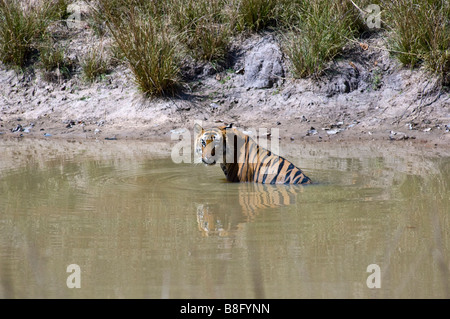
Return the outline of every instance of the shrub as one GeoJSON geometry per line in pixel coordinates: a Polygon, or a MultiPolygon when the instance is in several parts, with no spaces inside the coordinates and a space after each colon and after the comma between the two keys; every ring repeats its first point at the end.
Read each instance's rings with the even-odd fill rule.
{"type": "Polygon", "coordinates": [[[108,60],[104,51],[103,47],[97,47],[95,48],[91,48],[84,57],[81,63],[82,71],[85,79],[89,82],[93,82],[98,79],[101,75],[107,74],[109,65],[108,60]]]}
{"type": "Polygon", "coordinates": [[[30,58],[37,49],[37,43],[41,41],[48,25],[55,20],[61,19],[66,12],[68,2],[66,0],[48,1],[37,2],[32,5],[24,1],[14,0],[0,0],[0,59],[3,63],[21,68],[25,67],[30,58]]]}
{"type": "MultiPolygon", "coordinates": [[[[236,26],[238,31],[247,30],[255,31],[259,31],[270,26],[274,26],[277,21],[277,4],[280,2],[276,0],[235,0],[233,4],[234,8],[232,12],[236,17],[236,26]]],[[[286,1],[281,1],[282,3],[286,1]]]]}
{"type": "Polygon", "coordinates": [[[56,69],[62,68],[66,62],[64,49],[60,46],[50,42],[41,46],[40,50],[40,60],[43,68],[47,71],[52,71],[56,69]]]}
{"type": "Polygon", "coordinates": [[[298,1],[299,5],[296,20],[299,24],[291,28],[292,29],[285,41],[286,50],[292,64],[294,76],[299,77],[303,77],[311,75],[319,75],[324,69],[327,63],[340,53],[343,47],[354,35],[360,24],[358,12],[352,6],[345,3],[322,0],[308,1],[298,1]]]}
{"type": "Polygon", "coordinates": [[[162,95],[173,94],[178,87],[179,81],[179,58],[177,55],[177,44],[173,37],[170,36],[166,25],[159,20],[156,15],[152,16],[149,12],[137,6],[124,7],[122,11],[118,14],[109,8],[108,0],[100,0],[100,9],[105,14],[107,25],[118,47],[120,48],[134,75],[135,81],[142,92],[149,96],[158,96],[162,95]]]}
{"type": "Polygon", "coordinates": [[[195,59],[207,61],[220,61],[224,60],[229,42],[230,35],[229,24],[225,22],[224,11],[224,1],[214,0],[204,0],[200,1],[192,0],[173,0],[168,11],[172,25],[179,36],[178,37],[181,42],[186,45],[188,51],[195,59]]]}
{"type": "Polygon", "coordinates": [[[390,47],[401,63],[413,67],[422,64],[430,70],[440,76],[444,83],[450,83],[450,5],[449,1],[437,0],[395,0],[393,1],[382,1],[386,17],[386,21],[391,31],[389,38],[390,47]]]}

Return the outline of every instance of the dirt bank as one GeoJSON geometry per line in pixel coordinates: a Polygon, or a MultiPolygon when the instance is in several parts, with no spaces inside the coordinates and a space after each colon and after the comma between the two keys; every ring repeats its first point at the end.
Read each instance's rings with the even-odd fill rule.
{"type": "MultiPolygon", "coordinates": [[[[346,47],[343,54],[329,66],[324,75],[317,79],[294,79],[289,72],[289,62],[278,46],[276,37],[270,33],[236,40],[231,51],[230,62],[225,66],[214,69],[211,65],[187,65],[185,69],[186,84],[182,94],[176,97],[161,99],[145,99],[137,90],[131,73],[125,65],[119,65],[101,80],[93,84],[87,84],[78,73],[68,80],[58,76],[50,81],[43,71],[35,69],[19,74],[0,65],[0,136],[84,139],[157,139],[170,140],[171,131],[181,128],[192,129],[195,120],[201,120],[206,127],[223,123],[232,123],[243,128],[278,128],[281,140],[306,141],[313,142],[371,140],[401,143],[406,141],[447,148],[450,144],[450,93],[439,86],[437,80],[421,69],[411,70],[402,67],[388,52],[382,36],[374,35],[346,47]],[[273,78],[273,71],[263,72],[267,65],[276,62],[281,75],[273,78]]],[[[69,42],[76,60],[94,38],[88,29],[69,42]]]]}

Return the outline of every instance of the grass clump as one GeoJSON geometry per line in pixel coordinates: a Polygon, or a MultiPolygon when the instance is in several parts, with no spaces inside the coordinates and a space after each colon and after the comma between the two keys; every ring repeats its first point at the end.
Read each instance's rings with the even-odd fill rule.
{"type": "Polygon", "coordinates": [[[38,43],[42,40],[47,28],[51,22],[62,18],[66,12],[68,3],[66,0],[43,1],[31,3],[26,1],[12,0],[0,0],[0,60],[5,64],[20,68],[24,68],[29,61],[32,55],[37,52],[38,43]]]}
{"type": "Polygon", "coordinates": [[[66,50],[60,44],[49,41],[42,45],[39,50],[40,67],[44,70],[44,75],[47,81],[52,81],[59,80],[62,78],[69,78],[74,68],[74,63],[66,57],[66,50]]]}
{"type": "Polygon", "coordinates": [[[48,44],[47,46],[43,46],[40,50],[40,60],[43,67],[46,71],[51,71],[62,68],[66,64],[65,59],[65,52],[63,48],[57,45],[48,44]]]}
{"type": "Polygon", "coordinates": [[[427,68],[438,75],[446,85],[450,83],[450,1],[440,0],[395,0],[393,1],[381,1],[390,31],[388,41],[392,50],[401,63],[408,66],[413,67],[423,64],[427,68]]]}
{"type": "Polygon", "coordinates": [[[179,58],[177,54],[177,43],[169,33],[167,27],[158,17],[152,10],[161,9],[158,7],[154,7],[124,6],[120,13],[114,12],[115,8],[110,8],[107,0],[100,0],[100,9],[106,17],[107,25],[117,45],[122,52],[133,73],[135,81],[138,87],[145,95],[152,96],[171,95],[177,90],[179,83],[179,58]]]}
{"type": "Polygon", "coordinates": [[[82,60],[81,65],[83,75],[86,81],[91,83],[96,81],[100,77],[108,73],[109,69],[109,62],[104,51],[103,47],[97,47],[89,50],[82,60]]]}
{"type": "MultiPolygon", "coordinates": [[[[232,37],[242,33],[247,34],[266,30],[275,31],[284,36],[283,44],[295,77],[319,76],[336,56],[367,27],[367,14],[362,13],[369,4],[379,5],[389,48],[402,63],[411,67],[424,66],[439,76],[444,84],[450,84],[450,2],[446,0],[351,0],[341,1],[319,0],[147,0],[85,0],[95,11],[89,24],[99,37],[113,37],[112,58],[108,59],[103,49],[94,49],[88,52],[81,65],[85,78],[91,82],[107,72],[112,62],[128,64],[141,91],[150,96],[173,94],[179,88],[181,55],[186,54],[198,61],[222,62],[226,60],[232,37]]],[[[52,42],[49,46],[45,42],[49,37],[48,26],[55,21],[67,18],[67,6],[73,0],[0,0],[0,61],[9,66],[24,68],[40,56],[42,68],[50,72],[67,68],[63,49],[52,42]]]]}
{"type": "Polygon", "coordinates": [[[267,0],[235,0],[231,2],[234,9],[230,12],[235,16],[236,27],[238,31],[248,30],[256,32],[271,26],[275,26],[277,22],[277,9],[281,8],[280,4],[282,4],[287,1],[267,0]]]}
{"type": "Polygon", "coordinates": [[[299,77],[304,77],[312,75],[319,75],[324,69],[327,63],[340,53],[345,44],[354,36],[360,25],[358,13],[352,6],[341,2],[333,2],[325,0],[305,1],[298,1],[297,19],[298,24],[291,28],[290,37],[286,42],[286,47],[287,53],[292,63],[294,76],[299,77]]]}
{"type": "Polygon", "coordinates": [[[227,53],[227,49],[229,45],[229,37],[230,33],[226,25],[214,24],[206,21],[196,26],[196,27],[191,34],[190,41],[188,41],[188,47],[196,59],[207,61],[222,62],[225,58],[227,53]]]}
{"type": "Polygon", "coordinates": [[[201,1],[195,0],[173,0],[167,12],[170,17],[171,22],[175,30],[179,35],[179,40],[187,47],[188,53],[198,60],[219,62],[225,59],[231,32],[224,13],[224,8],[225,2],[216,0],[205,0],[201,1]]]}

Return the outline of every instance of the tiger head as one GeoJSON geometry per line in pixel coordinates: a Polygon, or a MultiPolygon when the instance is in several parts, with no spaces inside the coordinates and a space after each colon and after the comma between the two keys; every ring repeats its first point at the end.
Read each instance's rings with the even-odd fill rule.
{"type": "Polygon", "coordinates": [[[196,156],[201,157],[202,162],[207,165],[213,165],[222,160],[224,155],[224,151],[223,151],[225,136],[225,131],[227,128],[231,128],[231,125],[227,126],[223,126],[218,128],[205,129],[196,123],[194,127],[195,137],[195,150],[196,156]]]}

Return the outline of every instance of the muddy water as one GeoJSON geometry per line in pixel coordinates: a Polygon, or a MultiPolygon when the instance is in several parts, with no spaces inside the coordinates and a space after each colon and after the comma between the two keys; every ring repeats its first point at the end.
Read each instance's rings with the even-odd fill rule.
{"type": "Polygon", "coordinates": [[[0,140],[0,297],[5,298],[411,298],[450,298],[449,256],[450,244],[450,157],[406,144],[349,146],[320,143],[314,145],[282,144],[283,154],[304,169],[317,184],[304,187],[269,186],[226,183],[219,167],[173,163],[170,158],[170,145],[162,143],[109,141],[105,142],[27,141],[0,140]],[[67,288],[67,278],[78,273],[80,277],[70,277],[69,284],[79,283],[82,288],[67,288]],[[79,272],[66,272],[70,264],[79,265],[79,272]],[[379,265],[378,270],[367,272],[368,265],[379,265]],[[382,287],[368,288],[368,282],[382,287]]]}

